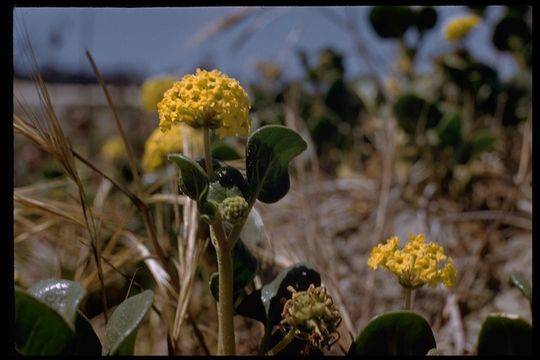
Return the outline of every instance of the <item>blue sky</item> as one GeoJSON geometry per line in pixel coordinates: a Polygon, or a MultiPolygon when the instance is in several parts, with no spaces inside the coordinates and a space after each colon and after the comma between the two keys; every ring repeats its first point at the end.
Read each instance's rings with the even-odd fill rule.
{"type": "MultiPolygon", "coordinates": [[[[29,33],[39,64],[52,63],[68,69],[90,69],[83,51],[90,49],[101,70],[106,70],[124,67],[135,68],[149,76],[168,73],[180,76],[191,71],[200,63],[209,63],[224,72],[241,80],[252,79],[256,72],[255,65],[260,61],[277,61],[285,67],[285,76],[300,77],[301,71],[295,50],[302,48],[313,54],[326,47],[333,47],[350,55],[355,55],[351,39],[348,34],[322,14],[321,7],[277,7],[253,8],[253,15],[238,26],[200,42],[192,41],[196,36],[220,19],[243,9],[239,7],[188,7],[184,8],[16,8],[14,12],[14,64],[21,59],[19,23],[23,23],[29,33]],[[247,29],[256,29],[254,35],[238,42],[239,37],[247,29]],[[60,45],[55,45],[52,34],[59,34],[62,41],[60,45]]],[[[362,34],[366,47],[391,64],[399,51],[394,41],[379,40],[368,24],[368,7],[353,7],[325,7],[326,11],[342,16],[346,14],[353,17],[362,34]]],[[[513,71],[512,61],[507,56],[495,53],[490,40],[490,26],[483,24],[476,29],[467,40],[474,55],[491,65],[503,70],[503,76],[513,71]]],[[[466,13],[468,8],[461,6],[438,7],[439,18],[436,28],[427,35],[421,70],[429,70],[428,54],[451,50],[451,45],[442,38],[442,28],[450,17],[466,13]]],[[[368,67],[356,56],[346,56],[348,74],[368,73],[368,67]]],[[[496,21],[503,9],[493,6],[488,12],[488,21],[496,21]]]]}

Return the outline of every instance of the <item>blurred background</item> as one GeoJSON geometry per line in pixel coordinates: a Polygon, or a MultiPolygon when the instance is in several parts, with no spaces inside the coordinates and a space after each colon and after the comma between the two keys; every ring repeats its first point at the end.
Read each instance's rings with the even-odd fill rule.
{"type": "MultiPolygon", "coordinates": [[[[35,53],[44,72],[53,79],[56,72],[58,79],[92,76],[84,54],[85,49],[91,50],[104,73],[126,74],[133,83],[139,83],[146,77],[167,73],[181,75],[190,72],[198,66],[216,67],[242,81],[250,81],[256,79],[258,65],[262,62],[270,62],[279,65],[285,78],[302,76],[302,66],[295,54],[301,49],[312,57],[322,49],[330,47],[344,55],[344,64],[350,76],[365,75],[373,71],[364,59],[355,56],[354,42],[340,22],[351,21],[358,30],[359,38],[375,59],[388,59],[377,63],[375,70],[383,77],[392,72],[391,61],[398,51],[395,43],[380,40],[368,22],[370,6],[344,7],[308,7],[204,7],[182,8],[15,8],[14,23],[23,22],[31,37],[35,53]]],[[[484,21],[466,42],[475,44],[470,50],[472,55],[498,70],[503,78],[509,78],[517,69],[509,54],[497,52],[489,39],[493,25],[499,20],[505,11],[503,6],[490,6],[485,8],[484,21]]],[[[432,71],[431,56],[452,49],[445,40],[442,30],[450,18],[468,13],[466,6],[439,6],[437,23],[424,38],[421,51],[415,64],[419,72],[432,71]]],[[[14,44],[14,57],[19,58],[25,51],[15,31],[14,44]]],[[[15,75],[25,77],[29,69],[15,60],[15,75]]],[[[417,36],[410,31],[405,36],[411,39],[417,36]]]]}
{"type": "MultiPolygon", "coordinates": [[[[13,15],[14,113],[40,116],[44,109],[32,78],[36,59],[61,125],[73,148],[127,187],[134,182],[109,106],[84,52],[89,50],[103,76],[134,152],[146,191],[154,195],[171,192],[162,179],[173,176],[175,169],[163,161],[151,169],[140,164],[148,149],[149,136],[159,123],[155,105],[165,88],[147,105],[144,84],[157,79],[178,79],[198,68],[219,70],[239,80],[250,96],[253,130],[265,124],[282,124],[297,130],[309,144],[307,151],[293,163],[291,193],[274,205],[257,204],[266,231],[252,249],[259,259],[263,285],[282,268],[298,261],[310,261],[318,270],[343,314],[342,345],[347,349],[351,337],[375,314],[401,307],[400,288],[382,271],[370,271],[366,263],[371,248],[394,234],[406,239],[408,234],[421,232],[444,247],[457,266],[458,284],[452,292],[442,288],[417,290],[414,308],[428,319],[435,332],[438,347],[446,354],[473,354],[481,322],[491,311],[504,311],[532,319],[528,303],[508,280],[515,271],[532,278],[532,97],[532,7],[523,6],[358,6],[354,7],[212,7],[170,8],[15,8],[13,15]]],[[[66,184],[63,166],[41,148],[15,132],[15,264],[20,282],[30,284],[47,277],[75,278],[97,292],[97,279],[81,272],[77,245],[58,217],[63,202],[76,206],[74,191],[66,184]],[[46,212],[44,203],[54,207],[46,212]]],[[[126,210],[120,194],[85,167],[79,169],[87,190],[112,227],[122,223],[137,237],[144,232],[140,219],[124,220],[126,210]]],[[[211,258],[201,262],[191,293],[200,300],[190,305],[189,315],[200,323],[210,345],[215,339],[215,307],[205,282],[216,262],[211,258]]],[[[166,354],[166,342],[155,315],[140,333],[136,354],[166,354]]],[[[239,353],[256,353],[258,325],[238,318],[239,353]]],[[[153,285],[141,261],[130,257],[128,246],[115,264],[129,274],[136,272],[139,283],[153,285]]],[[[239,161],[245,140],[226,138],[213,150],[225,161],[239,161]]],[[[160,236],[174,238],[169,204],[152,204],[152,211],[165,220],[158,224],[160,236]]],[[[123,297],[130,281],[111,272],[110,304],[123,297]]],[[[204,354],[203,348],[186,325],[179,352],[204,354]]],[[[98,325],[98,300],[87,306],[86,313],[98,325]]]]}

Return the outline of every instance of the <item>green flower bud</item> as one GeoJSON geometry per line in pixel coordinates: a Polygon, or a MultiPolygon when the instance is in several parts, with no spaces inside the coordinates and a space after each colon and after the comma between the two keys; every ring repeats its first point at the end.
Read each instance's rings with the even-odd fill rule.
{"type": "Polygon", "coordinates": [[[241,222],[248,216],[249,212],[249,205],[243,197],[239,196],[235,196],[224,199],[220,205],[220,209],[222,217],[224,220],[232,224],[236,224],[241,222]]]}
{"type": "Polygon", "coordinates": [[[282,331],[287,331],[291,329],[295,329],[295,336],[300,339],[308,341],[313,346],[320,349],[324,347],[328,349],[339,340],[340,335],[337,329],[341,321],[341,317],[331,297],[327,292],[326,288],[322,287],[315,287],[312,283],[306,291],[296,292],[294,288],[289,285],[288,289],[292,294],[292,298],[285,303],[280,324],[282,331]]]}

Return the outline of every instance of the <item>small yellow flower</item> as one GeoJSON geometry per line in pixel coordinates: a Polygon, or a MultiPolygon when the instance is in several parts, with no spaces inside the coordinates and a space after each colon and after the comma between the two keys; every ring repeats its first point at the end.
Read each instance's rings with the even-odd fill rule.
{"type": "Polygon", "coordinates": [[[194,128],[205,127],[216,129],[216,133],[220,138],[231,135],[239,135],[246,136],[250,133],[251,121],[249,115],[249,104],[248,95],[238,82],[217,70],[208,71],[197,69],[195,76],[191,74],[185,76],[179,81],[175,82],[171,88],[164,93],[164,97],[158,104],[158,108],[161,131],[165,132],[169,130],[173,124],[184,123],[194,128]]]}
{"type": "Polygon", "coordinates": [[[445,35],[446,39],[450,42],[454,42],[459,40],[467,36],[470,31],[481,21],[481,17],[475,14],[471,14],[469,15],[455,18],[450,20],[445,29],[445,35]]]}
{"type": "Polygon", "coordinates": [[[386,244],[380,244],[373,248],[370,256],[368,260],[368,265],[375,270],[379,266],[383,266],[396,275],[400,284],[407,288],[416,289],[426,284],[431,287],[435,287],[438,283],[442,283],[448,288],[452,287],[455,283],[456,279],[456,271],[452,259],[444,254],[444,249],[439,245],[435,243],[425,243],[425,236],[421,234],[409,236],[409,242],[401,249],[398,248],[399,237],[394,236],[387,240],[386,244]]]}
{"type": "Polygon", "coordinates": [[[112,136],[106,140],[102,147],[101,146],[100,154],[105,158],[112,161],[117,161],[122,159],[126,159],[127,157],[122,139],[120,136],[112,136]]]}
{"type": "Polygon", "coordinates": [[[399,239],[396,235],[387,240],[386,244],[380,244],[376,247],[372,249],[371,255],[368,261],[368,265],[374,269],[376,269],[381,264],[385,263],[390,255],[394,253],[397,248],[399,239]]]}
{"type": "Polygon", "coordinates": [[[175,125],[166,133],[161,132],[157,127],[150,135],[145,144],[145,148],[142,161],[142,167],[145,172],[151,172],[166,164],[168,153],[178,153],[183,151],[183,137],[185,133],[188,136],[192,144],[194,152],[202,148],[202,143],[199,135],[189,127],[181,124],[175,125]]]}
{"type": "Polygon", "coordinates": [[[177,80],[176,78],[169,76],[146,80],[141,87],[141,104],[144,110],[150,112],[157,111],[157,105],[162,98],[166,90],[168,90],[177,80]]]}

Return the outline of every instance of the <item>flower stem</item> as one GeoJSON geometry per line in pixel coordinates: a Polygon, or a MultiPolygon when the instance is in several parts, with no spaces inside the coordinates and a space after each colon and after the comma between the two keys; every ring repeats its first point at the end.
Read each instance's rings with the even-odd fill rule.
{"type": "Polygon", "coordinates": [[[285,348],[294,338],[294,329],[291,329],[275,346],[266,353],[266,355],[270,356],[274,356],[285,348]]]}
{"type": "Polygon", "coordinates": [[[216,249],[218,263],[219,285],[218,318],[219,327],[218,344],[218,355],[235,355],[235,338],[233,318],[233,269],[232,252],[229,246],[216,249]]]}
{"type": "Polygon", "coordinates": [[[210,141],[210,135],[209,133],[210,131],[208,127],[203,127],[204,148],[205,160],[206,170],[209,177],[213,174],[213,163],[211,150],[210,141]]]}
{"type": "Polygon", "coordinates": [[[411,310],[412,306],[411,308],[412,289],[405,287],[404,290],[405,306],[405,310],[411,310]]]}
{"type": "MultiPolygon", "coordinates": [[[[218,220],[211,228],[210,235],[216,250],[218,264],[219,284],[219,292],[218,310],[218,355],[236,355],[233,315],[233,271],[232,248],[225,234],[221,220],[218,220]]],[[[211,177],[213,173],[213,166],[211,150],[209,128],[203,127],[205,163],[208,176],[211,177]]]]}

